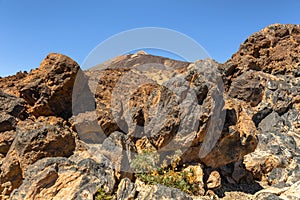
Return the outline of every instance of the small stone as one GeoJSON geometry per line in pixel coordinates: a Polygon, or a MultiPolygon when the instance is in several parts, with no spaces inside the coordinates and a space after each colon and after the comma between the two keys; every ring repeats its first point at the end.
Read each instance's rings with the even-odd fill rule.
{"type": "Polygon", "coordinates": [[[221,177],[218,171],[212,171],[210,174],[208,179],[206,183],[208,189],[216,189],[220,187],[221,187],[221,177]]]}
{"type": "Polygon", "coordinates": [[[271,90],[277,90],[278,86],[278,85],[275,81],[271,80],[270,80],[268,81],[267,82],[267,88],[271,90]]]}

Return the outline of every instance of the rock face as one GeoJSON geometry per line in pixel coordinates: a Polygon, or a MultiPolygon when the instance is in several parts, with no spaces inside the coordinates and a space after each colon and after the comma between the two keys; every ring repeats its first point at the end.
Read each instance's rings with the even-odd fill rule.
{"type": "Polygon", "coordinates": [[[227,66],[225,71],[226,75],[230,78],[235,78],[240,75],[240,74],[250,70],[261,71],[268,74],[277,75],[290,75],[294,76],[299,77],[299,48],[300,38],[299,25],[284,25],[276,24],[267,27],[264,29],[250,36],[240,47],[239,51],[233,55],[231,59],[226,63],[227,66]]]}
{"type": "MultiPolygon", "coordinates": [[[[132,142],[135,142],[138,149],[140,139],[146,137],[156,150],[161,154],[167,155],[171,152],[180,149],[187,155],[182,156],[185,162],[202,161],[208,166],[215,168],[241,159],[245,155],[254,151],[257,144],[256,128],[252,120],[245,111],[247,105],[234,100],[224,101],[221,74],[216,70],[219,64],[211,60],[201,61],[194,63],[189,63],[174,61],[164,58],[141,54],[135,54],[121,57],[110,62],[105,65],[87,72],[93,82],[90,83],[91,90],[95,93],[96,108],[95,112],[103,134],[108,136],[115,131],[121,131],[128,135],[132,142]],[[226,126],[223,130],[222,125],[225,120],[226,126]],[[97,77],[102,77],[98,81],[97,77]],[[223,111],[224,103],[226,107],[223,111]]],[[[81,126],[76,130],[80,133],[91,132],[88,125],[84,131],[81,126]]],[[[95,123],[91,120],[90,124],[95,123]]]]}
{"type": "Polygon", "coordinates": [[[62,157],[60,156],[68,157],[73,154],[73,152],[75,149],[75,137],[71,131],[62,127],[60,127],[59,123],[52,125],[46,122],[51,119],[46,118],[45,121],[40,122],[27,122],[26,125],[18,129],[16,136],[13,143],[10,147],[9,151],[6,156],[2,161],[3,164],[0,167],[1,172],[0,175],[1,179],[0,180],[1,185],[0,188],[1,191],[6,192],[10,191],[20,186],[24,177],[25,177],[24,173],[28,168],[30,164],[34,163],[40,159],[47,157],[62,157]]]}
{"type": "Polygon", "coordinates": [[[114,187],[115,180],[113,171],[109,165],[110,160],[102,160],[101,164],[95,162],[94,160],[81,158],[79,162],[76,163],[66,158],[46,158],[40,160],[28,168],[25,174],[25,179],[22,185],[12,194],[11,199],[58,199],[56,200],[65,199],[92,199],[98,188],[105,187],[107,191],[112,192],[114,187]]]}
{"type": "Polygon", "coordinates": [[[120,183],[118,187],[117,195],[117,199],[123,200],[128,199],[139,199],[143,200],[152,199],[156,200],[163,199],[171,199],[182,200],[180,199],[187,200],[192,200],[193,198],[189,195],[183,192],[178,189],[171,188],[161,185],[146,185],[142,182],[138,181],[134,184],[128,179],[123,179],[120,183]]]}
{"type": "MultiPolygon", "coordinates": [[[[223,65],[226,85],[229,96],[250,105],[247,112],[257,127],[259,144],[254,152],[244,157],[244,169],[252,175],[254,179],[261,181],[261,185],[266,186],[271,185],[275,188],[293,187],[299,180],[299,167],[300,162],[299,137],[299,108],[300,81],[298,72],[300,64],[299,55],[300,43],[299,39],[300,35],[300,26],[296,25],[282,25],[276,24],[268,27],[259,32],[252,35],[242,44],[238,52],[234,54],[230,60],[223,65]]],[[[270,196],[277,196],[281,193],[271,192],[270,196]]],[[[238,181],[246,180],[242,178],[238,181]]],[[[263,199],[268,197],[258,199],[263,199]]]]}
{"type": "Polygon", "coordinates": [[[1,157],[5,156],[8,151],[11,144],[15,137],[16,133],[16,126],[18,121],[24,120],[27,116],[27,114],[24,105],[24,101],[13,96],[7,94],[0,91],[0,153],[1,157]]]}
{"type": "MultiPolygon", "coordinates": [[[[56,54],[52,53],[47,56],[41,64],[39,68],[31,71],[28,75],[18,75],[22,77],[17,81],[19,82],[9,85],[2,85],[2,89],[6,90],[11,94],[13,94],[24,99],[28,105],[28,112],[37,117],[40,116],[60,116],[64,118],[69,118],[72,114],[72,95],[73,87],[76,76],[79,69],[79,65],[74,61],[66,56],[60,54],[56,54]]],[[[12,79],[10,76],[8,79],[12,79]]]]}
{"type": "Polygon", "coordinates": [[[0,89],[8,93],[0,92],[0,111],[1,115],[0,120],[0,151],[1,155],[0,174],[0,191],[1,199],[5,199],[9,197],[10,193],[21,185],[25,177],[25,173],[29,168],[28,166],[43,158],[50,157],[68,157],[72,155],[75,149],[76,145],[75,141],[76,135],[72,130],[68,122],[66,117],[71,115],[72,110],[71,103],[73,85],[79,66],[72,60],[65,56],[57,54],[49,54],[38,69],[32,70],[29,74],[25,73],[19,73],[15,76],[0,79],[0,89]]]}
{"type": "Polygon", "coordinates": [[[241,45],[239,50],[226,63],[221,64],[209,59],[191,63],[178,61],[142,53],[121,56],[93,68],[85,72],[81,71],[77,63],[66,56],[52,53],[47,56],[38,69],[28,72],[20,72],[13,76],[0,79],[0,199],[163,199],[218,199],[224,197],[228,199],[299,199],[300,141],[300,56],[300,26],[275,24],[268,27],[252,35],[241,45]],[[170,174],[178,177],[181,181],[175,183],[170,174]],[[193,180],[197,185],[197,191],[192,192],[193,180]],[[133,163],[142,168],[136,169],[133,163]]]}

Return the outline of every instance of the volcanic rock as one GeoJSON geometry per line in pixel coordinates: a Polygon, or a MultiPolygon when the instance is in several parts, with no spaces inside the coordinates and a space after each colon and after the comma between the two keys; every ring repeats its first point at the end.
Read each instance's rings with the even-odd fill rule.
{"type": "Polygon", "coordinates": [[[6,157],[2,160],[2,164],[0,166],[1,173],[0,174],[0,192],[4,195],[8,195],[14,189],[18,188],[22,183],[23,179],[25,176],[24,172],[27,170],[29,165],[34,163],[40,159],[47,157],[70,157],[75,149],[75,137],[72,132],[62,125],[63,120],[46,118],[38,122],[25,121],[17,127],[16,137],[10,147],[6,157]]]}
{"type": "Polygon", "coordinates": [[[24,106],[24,102],[23,100],[7,94],[0,91],[0,153],[0,157],[4,157],[8,151],[16,135],[16,128],[18,121],[24,120],[27,116],[26,110],[24,106]]]}
{"type": "Polygon", "coordinates": [[[0,79],[0,199],[93,199],[98,189],[117,199],[216,199],[224,197],[228,199],[299,199],[300,141],[300,57],[300,26],[274,24],[252,35],[241,45],[239,50],[224,64],[220,64],[210,59],[197,61],[193,63],[173,60],[144,53],[124,55],[108,61],[84,72],[80,70],[78,64],[67,56],[52,53],[48,55],[37,69],[0,79]],[[148,152],[159,154],[156,165],[151,173],[159,175],[162,165],[176,174],[185,170],[194,171],[199,188],[198,197],[192,196],[177,189],[158,184],[147,185],[140,180],[131,166],[132,161],[148,152]],[[175,168],[172,158],[177,158],[175,168]]]}
{"type": "MultiPolygon", "coordinates": [[[[91,91],[95,92],[96,113],[101,132],[108,136],[115,131],[121,131],[127,134],[138,147],[140,139],[146,137],[156,150],[163,154],[180,149],[188,155],[183,156],[184,162],[203,161],[207,166],[216,167],[239,160],[248,153],[253,152],[257,144],[256,129],[250,117],[247,118],[247,129],[240,128],[246,119],[246,114],[240,114],[238,110],[232,112],[237,123],[225,122],[230,125],[231,129],[222,129],[222,123],[225,119],[226,111],[222,111],[225,103],[222,90],[223,89],[221,76],[217,70],[218,64],[211,60],[201,61],[193,63],[174,61],[164,58],[141,54],[122,56],[106,64],[106,69],[96,67],[86,73],[93,81],[90,85],[91,91]],[[202,159],[198,158],[201,153],[202,159]]],[[[79,129],[83,132],[90,132],[83,130],[79,129]]]]}
{"type": "MultiPolygon", "coordinates": [[[[261,31],[250,36],[241,46],[238,52],[234,54],[230,60],[226,62],[223,66],[224,77],[226,88],[230,96],[251,106],[247,108],[247,112],[254,122],[258,132],[257,136],[259,142],[255,152],[249,154],[244,157],[245,170],[248,172],[265,187],[271,185],[275,188],[290,187],[295,184],[300,178],[298,175],[300,161],[299,157],[300,153],[299,146],[299,111],[300,113],[299,98],[300,90],[298,70],[300,65],[299,56],[300,43],[299,39],[300,25],[284,25],[276,24],[267,27],[261,31]]],[[[274,194],[265,195],[261,194],[257,198],[261,199],[270,198],[276,193],[274,189],[274,194]]]]}
{"type": "Polygon", "coordinates": [[[104,163],[110,164],[108,160],[102,160],[101,165],[90,159],[86,159],[82,158],[77,164],[68,159],[58,157],[56,158],[45,158],[40,160],[29,167],[25,174],[25,179],[19,189],[15,190],[11,199],[27,199],[25,200],[34,199],[92,199],[97,190],[102,187],[106,188],[107,192],[112,192],[114,187],[115,180],[113,171],[109,165],[104,166],[104,163]]]}
{"type": "MultiPolygon", "coordinates": [[[[37,117],[40,116],[59,116],[65,118],[72,116],[72,94],[74,82],[79,69],[79,65],[69,57],[59,54],[52,53],[47,56],[41,64],[39,68],[31,71],[30,73],[25,75],[21,74],[17,75],[17,81],[9,85],[0,85],[2,89],[25,100],[28,105],[28,109],[29,113],[37,117]]],[[[5,78],[0,81],[5,82],[5,78]]],[[[9,80],[13,79],[11,76],[9,80]]]]}

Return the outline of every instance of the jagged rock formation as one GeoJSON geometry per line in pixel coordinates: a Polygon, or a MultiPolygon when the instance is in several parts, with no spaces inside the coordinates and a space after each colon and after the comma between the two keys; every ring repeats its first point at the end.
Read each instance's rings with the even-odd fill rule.
{"type": "MultiPolygon", "coordinates": [[[[212,77],[211,83],[205,76],[212,76],[214,67],[218,64],[210,60],[200,61],[194,64],[175,61],[150,55],[138,54],[119,58],[106,64],[108,69],[99,71],[95,69],[87,73],[92,79],[101,78],[97,84],[95,92],[96,102],[96,111],[98,122],[106,136],[115,131],[124,131],[137,145],[142,137],[146,137],[155,149],[166,155],[180,149],[188,155],[183,156],[184,162],[199,161],[199,153],[205,138],[211,134],[212,130],[220,132],[220,136],[216,140],[215,148],[201,159],[207,166],[218,167],[238,160],[255,149],[257,143],[255,126],[251,119],[244,110],[244,104],[237,102],[223,100],[222,86],[218,85],[218,81],[222,82],[221,76],[212,77]],[[218,117],[214,115],[222,110],[224,103],[226,108],[218,118],[227,117],[227,126],[222,130],[214,120],[218,117]],[[228,119],[234,119],[229,122],[228,119]]],[[[213,147],[214,144],[207,144],[213,147]]]]}
{"type": "MultiPolygon", "coordinates": [[[[280,188],[291,187],[291,185],[298,185],[300,180],[299,174],[300,162],[299,158],[300,154],[299,145],[299,115],[300,109],[299,105],[300,83],[299,75],[300,63],[299,57],[300,43],[300,25],[282,25],[276,24],[265,28],[261,31],[250,36],[241,46],[238,52],[233,55],[231,59],[224,64],[224,75],[229,96],[250,104],[250,106],[247,111],[255,124],[259,133],[258,135],[259,144],[255,151],[244,158],[245,171],[250,172],[254,179],[260,181],[261,185],[266,187],[270,185],[280,188]]],[[[300,196],[295,193],[287,199],[298,198],[300,196]]],[[[238,177],[237,182],[243,181],[243,178],[238,177]]]]}
{"type": "Polygon", "coordinates": [[[21,98],[25,100],[28,106],[28,112],[36,117],[41,116],[58,116],[66,119],[72,116],[72,94],[74,82],[80,66],[74,61],[66,56],[58,54],[49,54],[43,61],[38,69],[32,71],[28,74],[24,74],[20,73],[16,75],[18,77],[11,77],[5,78],[0,81],[0,87],[3,91],[21,98]]]}
{"type": "Polygon", "coordinates": [[[121,56],[85,72],[81,71],[77,63],[68,57],[58,54],[49,54],[37,69],[0,79],[0,199],[92,199],[99,188],[116,199],[215,199],[223,197],[233,199],[299,199],[300,139],[299,113],[300,109],[300,25],[272,25],[252,35],[243,43],[238,51],[224,64],[219,64],[212,60],[198,61],[194,63],[182,62],[143,53],[121,56]],[[157,159],[150,160],[158,166],[172,166],[177,173],[189,174],[193,171],[198,189],[196,195],[159,184],[153,185],[145,184],[131,165],[135,159],[146,151],[159,153],[157,159]],[[177,150],[181,151],[178,162],[174,168],[172,158],[177,157],[177,150]]]}

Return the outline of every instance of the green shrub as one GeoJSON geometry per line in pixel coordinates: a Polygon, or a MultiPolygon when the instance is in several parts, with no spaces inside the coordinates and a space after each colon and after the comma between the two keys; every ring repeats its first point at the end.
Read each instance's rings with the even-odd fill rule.
{"type": "Polygon", "coordinates": [[[142,153],[137,155],[130,165],[134,169],[135,173],[139,173],[150,172],[157,170],[157,164],[159,161],[159,155],[156,153],[155,152],[143,151],[142,153]]]}
{"type": "Polygon", "coordinates": [[[95,195],[95,200],[110,200],[114,198],[112,196],[107,194],[103,188],[99,188],[96,194],[95,195]]]}
{"type": "Polygon", "coordinates": [[[136,174],[137,177],[147,184],[153,184],[151,185],[157,184],[161,184],[170,187],[177,188],[189,194],[197,194],[198,189],[198,183],[194,181],[194,173],[193,171],[189,172],[183,171],[175,171],[172,169],[168,169],[167,171],[163,171],[163,173],[156,172],[154,173],[146,173],[136,174]]]}
{"type": "Polygon", "coordinates": [[[177,188],[189,194],[197,194],[199,187],[199,183],[197,183],[194,171],[193,170],[187,171],[180,171],[180,165],[179,167],[181,151],[177,151],[173,156],[166,157],[169,161],[164,160],[163,164],[159,167],[157,166],[159,161],[159,157],[157,153],[153,152],[146,152],[146,151],[136,156],[131,165],[131,166],[135,171],[135,176],[147,184],[155,185],[156,184],[161,184],[170,187],[177,188]],[[166,164],[170,162],[170,165],[166,164]]]}

